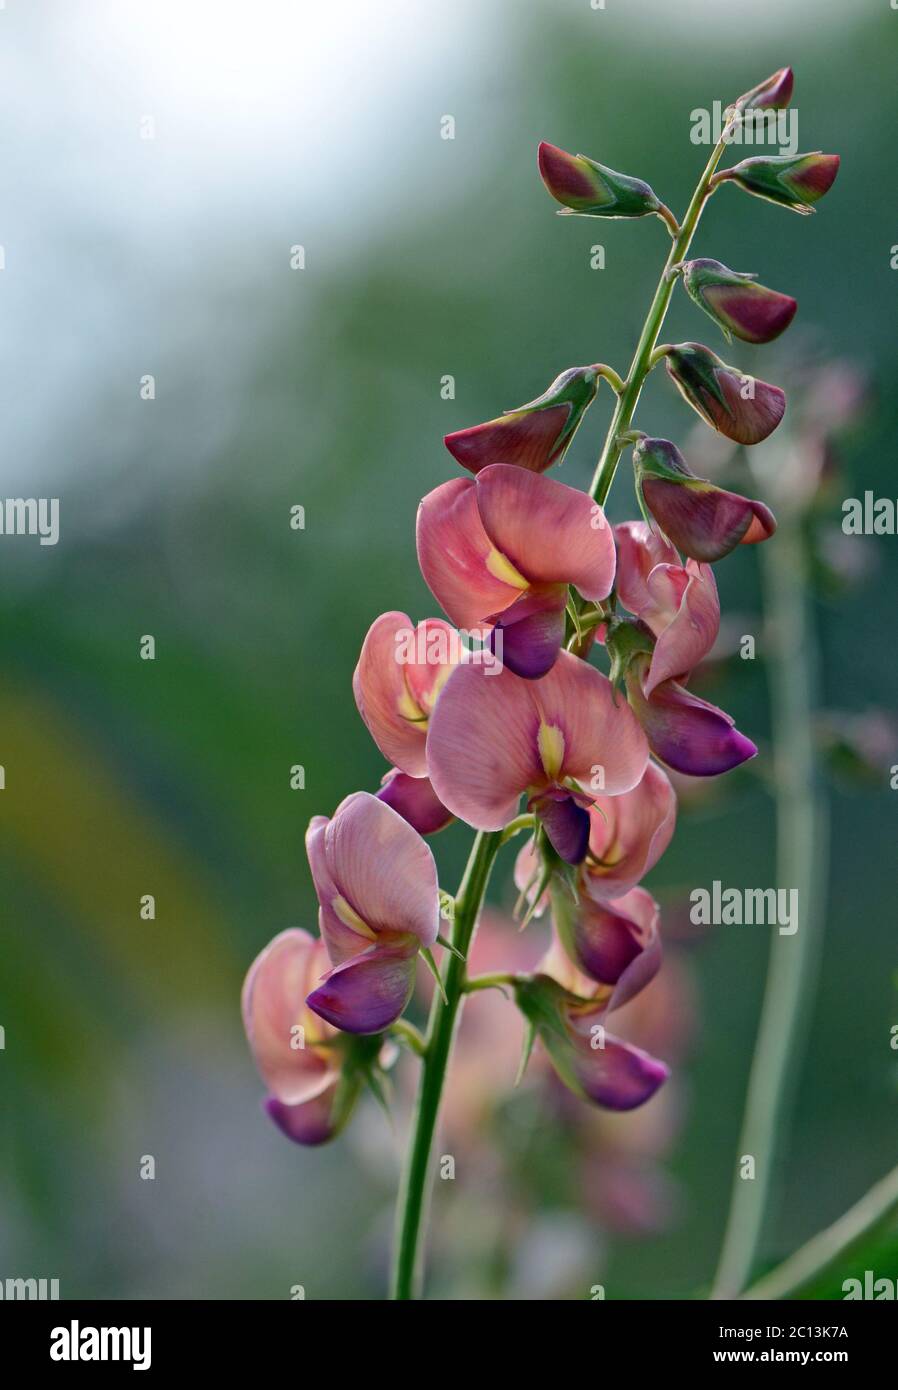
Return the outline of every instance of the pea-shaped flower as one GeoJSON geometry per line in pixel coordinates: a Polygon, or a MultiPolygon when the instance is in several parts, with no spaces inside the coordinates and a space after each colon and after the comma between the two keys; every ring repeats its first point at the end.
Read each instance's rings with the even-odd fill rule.
{"type": "Polygon", "coordinates": [[[612,535],[601,508],[585,493],[538,474],[498,463],[482,470],[475,479],[456,478],[431,491],[419,505],[417,528],[418,559],[425,582],[454,623],[465,629],[491,626],[491,646],[504,665],[519,676],[534,680],[550,670],[563,643],[568,586],[573,583],[584,597],[596,603],[608,596],[614,581],[615,555],[612,535]]]}
{"type": "Polygon", "coordinates": [[[563,205],[561,213],[616,218],[631,218],[660,213],[662,205],[648,184],[640,179],[618,173],[581,154],[573,155],[547,142],[542,142],[537,153],[540,174],[549,193],[563,205]]]}
{"type": "Polygon", "coordinates": [[[264,1105],[271,1118],[288,1137],[303,1144],[319,1144],[334,1136],[347,1118],[359,1088],[341,1079],[341,1052],[335,1044],[336,1030],[310,1010],[305,999],[329,965],[324,944],[302,929],[288,929],[280,934],[257,956],[246,977],[242,994],[242,1011],[245,1030],[257,1067],[270,1093],[264,1105]]]}
{"type": "Polygon", "coordinates": [[[439,893],[436,867],[430,850],[413,828],[385,802],[363,791],[345,798],[331,819],[317,815],[311,820],[306,838],[307,853],[320,906],[320,929],[333,969],[308,997],[308,1006],[327,1022],[348,1032],[365,1034],[383,1031],[401,1015],[413,991],[418,950],[432,948],[439,930],[439,893]]]}
{"type": "Polygon", "coordinates": [[[556,852],[570,864],[584,859],[589,837],[589,806],[597,792],[615,796],[639,784],[648,760],[648,747],[638,723],[625,702],[614,694],[610,681],[594,667],[563,651],[550,672],[538,681],[522,680],[506,668],[494,677],[481,668],[459,665],[446,684],[430,723],[427,744],[429,774],[440,800],[457,816],[481,830],[500,830],[516,813],[521,795],[526,793],[529,808],[538,815],[556,852]]]}

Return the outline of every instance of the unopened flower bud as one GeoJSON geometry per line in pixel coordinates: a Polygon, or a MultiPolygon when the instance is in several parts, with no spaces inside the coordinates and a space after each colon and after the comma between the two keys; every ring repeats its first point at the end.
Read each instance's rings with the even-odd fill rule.
{"type": "Polygon", "coordinates": [[[665,356],[666,369],[684,398],[711,427],[737,443],[751,445],[766,439],[779,424],[785,411],[785,394],[780,388],[751,377],[724,363],[709,349],[700,343],[688,342],[669,347],[665,356]]]}
{"type": "Polygon", "coordinates": [[[817,152],[794,156],[761,156],[747,159],[716,176],[716,182],[732,181],[751,194],[791,209],[801,214],[809,214],[815,210],[813,206],[831,187],[838,173],[840,157],[817,152]]]}
{"type": "Polygon", "coordinates": [[[487,466],[497,463],[514,464],[535,472],[543,472],[562,459],[586,410],[596,395],[600,378],[594,366],[569,369],[559,375],[541,396],[490,421],[446,435],[443,442],[456,461],[475,474],[487,466]]]}
{"type": "Polygon", "coordinates": [[[777,527],[772,511],[762,503],[723,489],[693,474],[676,446],[664,439],[644,438],[635,445],[633,456],[637,487],[644,502],[664,534],[681,551],[697,561],[714,562],[741,544],[753,544],[768,539],[777,527]]]}
{"type": "Polygon", "coordinates": [[[788,107],[793,91],[794,77],[791,67],[785,67],[776,71],[768,78],[740,97],[736,103],[737,107],[743,110],[782,108],[788,107]]]}
{"type": "Polygon", "coordinates": [[[661,204],[651,188],[642,180],[618,173],[583,155],[573,155],[547,142],[542,142],[539,147],[538,158],[540,174],[547,189],[554,198],[564,205],[564,213],[616,218],[639,217],[660,212],[661,204]]]}
{"type": "Polygon", "coordinates": [[[797,302],[794,298],[759,285],[752,274],[735,272],[713,259],[702,258],[686,262],[683,268],[683,283],[691,299],[716,322],[728,340],[733,336],[750,343],[767,343],[778,337],[791,323],[797,308],[797,302]]]}

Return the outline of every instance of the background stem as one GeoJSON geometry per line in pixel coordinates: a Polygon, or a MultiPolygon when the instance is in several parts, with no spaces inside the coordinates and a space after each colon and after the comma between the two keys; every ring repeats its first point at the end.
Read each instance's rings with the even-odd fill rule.
{"type": "MultiPolygon", "coordinates": [[[[464,960],[448,952],[443,983],[448,1003],[444,1003],[435,989],[427,1032],[427,1050],[422,1065],[418,1094],[413,1116],[411,1139],[398,1197],[392,1290],[392,1297],[398,1301],[416,1298],[420,1280],[420,1247],[424,1221],[424,1211],[431,1183],[430,1156],[445,1076],[462,1001],[466,967],[464,960]]],[[[501,842],[503,832],[477,833],[456,899],[451,943],[466,957],[468,953],[495,857],[501,842]]]]}
{"type": "Polygon", "coordinates": [[[816,772],[812,722],[818,678],[819,655],[808,604],[804,554],[799,519],[781,512],[779,530],[760,555],[763,590],[773,733],[777,815],[777,886],[798,890],[799,929],[792,937],[776,933],[771,946],[765,992],[739,1140],[739,1154],[755,1157],[755,1179],[741,1179],[737,1163],[721,1257],[711,1296],[722,1300],[740,1295],[750,1277],[762,1236],[778,1148],[784,1142],[797,1074],[805,1047],[809,1006],[813,997],[825,917],[828,816],[816,772]]]}
{"type": "Polygon", "coordinates": [[[790,1297],[826,1272],[837,1258],[841,1258],[860,1242],[891,1223],[898,1208],[898,1166],[875,1185],[853,1206],[828,1228],[816,1235],[782,1264],[751,1287],[741,1298],[753,1300],[775,1300],[790,1297]]]}

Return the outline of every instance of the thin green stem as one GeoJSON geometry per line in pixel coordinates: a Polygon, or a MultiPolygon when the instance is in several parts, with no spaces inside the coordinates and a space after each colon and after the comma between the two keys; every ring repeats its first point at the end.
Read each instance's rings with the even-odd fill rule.
{"type": "Polygon", "coordinates": [[[505,972],[480,975],[467,980],[463,987],[464,993],[471,993],[492,988],[501,988],[505,986],[513,986],[518,978],[514,973],[505,972]]]}
{"type": "Polygon", "coordinates": [[[777,1300],[791,1297],[822,1276],[837,1259],[841,1259],[856,1246],[879,1230],[890,1225],[898,1209],[898,1166],[877,1183],[853,1206],[829,1227],[816,1235],[783,1263],[740,1296],[747,1300],[777,1300]]]}
{"type": "MultiPolygon", "coordinates": [[[[423,1061],[408,1153],[398,1197],[392,1292],[395,1300],[410,1300],[417,1296],[421,1270],[420,1246],[424,1222],[424,1211],[430,1188],[430,1158],[443,1086],[464,991],[465,963],[457,956],[449,953],[444,976],[445,1004],[435,990],[427,1032],[426,1055],[423,1061]]],[[[463,957],[468,954],[493,864],[501,842],[502,832],[477,833],[455,902],[452,943],[463,957]]]]}
{"type": "Polygon", "coordinates": [[[643,327],[622,392],[619,397],[590,488],[590,495],[601,504],[606,501],[623,447],[620,436],[628,430],[646,378],[651,368],[651,359],[672,295],[676,278],[674,267],[685,258],[709,193],[710,182],[727,144],[725,137],[731,132],[729,125],[714,149],[696,188],[682,224],[678,229],[643,327]]]}
{"type": "Polygon", "coordinates": [[[798,931],[791,935],[777,933],[771,947],[763,1002],[737,1154],[754,1158],[754,1179],[741,1177],[739,1162],[733,1179],[730,1209],[712,1299],[736,1298],[750,1279],[763,1234],[778,1152],[784,1143],[798,1071],[805,1047],[809,1007],[813,997],[825,915],[828,812],[817,774],[812,724],[820,659],[808,603],[805,562],[798,519],[782,515],[778,534],[760,556],[769,638],[768,662],[773,730],[775,787],[777,811],[777,885],[797,892],[798,931]]]}

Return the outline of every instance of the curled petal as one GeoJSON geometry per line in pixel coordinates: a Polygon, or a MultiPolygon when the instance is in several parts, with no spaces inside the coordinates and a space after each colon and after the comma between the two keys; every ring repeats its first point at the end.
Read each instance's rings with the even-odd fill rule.
{"type": "Polygon", "coordinates": [[[307,852],[321,908],[321,926],[332,962],[338,964],[366,950],[381,934],[412,934],[425,948],[434,944],[439,928],[439,896],[436,868],[431,851],[411,826],[386,803],[363,791],[345,798],[330,821],[314,818],[307,836],[307,852]]]}
{"type": "MultiPolygon", "coordinates": [[[[659,566],[649,575],[648,584],[649,592],[658,596],[658,608],[663,607],[672,591],[679,594],[676,611],[658,634],[644,691],[648,697],[660,683],[671,678],[686,676],[711,650],[719,632],[720,610],[716,581],[710,567],[690,559],[684,569],[679,568],[671,577],[671,567],[659,566]]],[[[645,618],[651,627],[651,619],[645,618]]]]}
{"type": "Polygon", "coordinates": [[[641,782],[630,791],[615,797],[597,795],[590,817],[591,824],[588,861],[584,867],[584,890],[598,900],[621,896],[636,885],[658,861],[670,842],[676,823],[676,795],[667,774],[656,764],[649,761],[641,782]]]}
{"type": "Polygon", "coordinates": [[[316,1146],[326,1142],[335,1136],[338,1127],[335,1121],[335,1100],[338,1091],[339,1081],[333,1081],[326,1090],[312,1100],[298,1104],[287,1104],[273,1096],[268,1097],[263,1104],[267,1114],[286,1137],[295,1142],[305,1146],[316,1146]]]}
{"type": "Polygon", "coordinates": [[[679,566],[680,558],[671,542],[643,521],[631,521],[615,525],[614,532],[618,555],[616,589],[621,603],[631,612],[640,617],[657,601],[648,590],[648,576],[657,565],[679,566]]]}
{"type": "Polygon", "coordinates": [[[324,1049],[316,1050],[315,1044],[331,1037],[331,1030],[308,1012],[305,1001],[309,990],[328,966],[324,944],[302,929],[288,929],[273,939],[255,959],[245,979],[242,994],[242,1011],[245,1030],[260,1076],[278,1101],[292,1107],[312,1100],[331,1086],[336,1074],[335,1056],[324,1049]]]}
{"type": "Polygon", "coordinates": [[[353,1034],[371,1034],[383,1031],[402,1014],[413,992],[418,941],[415,937],[392,935],[386,943],[373,946],[363,953],[336,967],[308,997],[308,1007],[334,1027],[353,1034]]]}
{"type": "Polygon", "coordinates": [[[573,1067],[575,1077],[586,1098],[605,1108],[617,1111],[629,1111],[647,1102],[667,1079],[670,1073],[667,1065],[640,1049],[605,1033],[603,1047],[593,1047],[584,1038],[577,1047],[573,1067]]]}
{"type": "Polygon", "coordinates": [[[494,615],[494,626],[489,635],[489,648],[496,658],[515,674],[526,679],[536,679],[546,674],[555,663],[565,635],[565,613],[568,590],[566,585],[542,585],[528,590],[500,615],[494,615]]]}
{"type": "Polygon", "coordinates": [[[676,771],[695,776],[709,776],[726,772],[755,756],[757,747],[736,729],[732,718],[723,711],[694,695],[671,679],[654,688],[650,699],[645,696],[642,683],[647,674],[647,663],[641,659],[630,666],[626,679],[628,698],[647,735],[652,750],[658,758],[676,771]]]}
{"type": "Polygon", "coordinates": [[[578,968],[600,984],[612,988],[602,1001],[606,1014],[622,1006],[642,990],[657,973],[661,963],[661,946],[658,905],[648,892],[637,887],[621,897],[600,903],[584,895],[572,913],[564,915],[564,943],[578,968]]]}
{"type": "Polygon", "coordinates": [[[377,797],[393,809],[421,835],[433,834],[446,827],[453,819],[452,815],[440,801],[427,777],[411,777],[395,768],[384,776],[377,797]]]}
{"type": "Polygon", "coordinates": [[[458,634],[442,620],[431,619],[414,626],[406,614],[395,611],[383,614],[373,623],[366,636],[353,678],[353,690],[358,709],[376,744],[385,757],[411,776],[420,777],[426,773],[425,744],[427,721],[437,696],[459,653],[458,634]]]}
{"type": "Polygon", "coordinates": [[[561,788],[551,788],[529,802],[530,809],[539,817],[550,843],[562,860],[571,864],[580,864],[586,856],[589,841],[590,825],[588,806],[585,798],[572,794],[561,788]]]}

